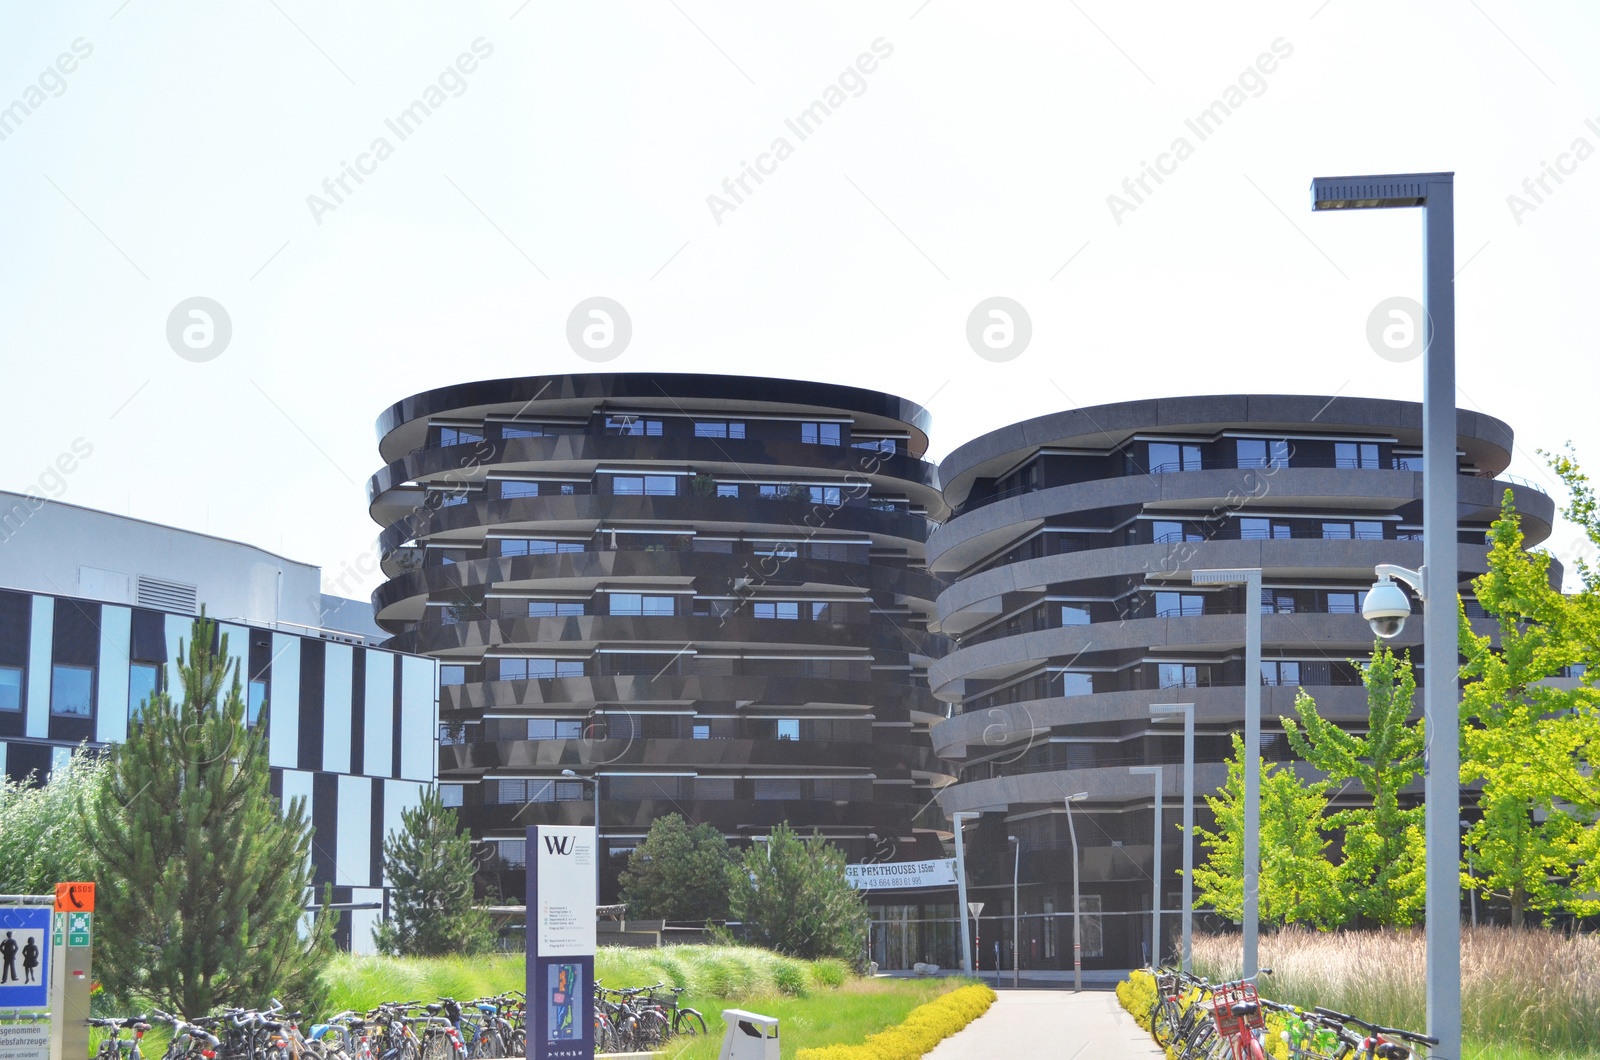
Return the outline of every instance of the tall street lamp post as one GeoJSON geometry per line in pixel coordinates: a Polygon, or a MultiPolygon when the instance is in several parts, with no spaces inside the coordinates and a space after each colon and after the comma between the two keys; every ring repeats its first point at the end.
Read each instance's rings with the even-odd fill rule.
{"type": "Polygon", "coordinates": [[[1150,706],[1153,715],[1166,715],[1182,713],[1184,722],[1183,765],[1183,886],[1181,916],[1181,967],[1186,972],[1192,971],[1192,941],[1194,822],[1194,704],[1158,704],[1150,706]]]}
{"type": "MultiPolygon", "coordinates": [[[[1423,552],[1424,616],[1424,660],[1430,668],[1424,687],[1424,711],[1427,740],[1425,781],[1426,953],[1426,993],[1429,1035],[1440,1040],[1430,1055],[1455,1060],[1461,1057],[1459,761],[1459,692],[1457,686],[1457,508],[1453,172],[1314,178],[1311,190],[1313,211],[1421,207],[1424,245],[1423,552]]],[[[1379,619],[1363,609],[1380,633],[1379,619]]]]}
{"type": "Polygon", "coordinates": [[[1132,775],[1151,775],[1154,781],[1154,816],[1152,929],[1150,955],[1152,969],[1160,965],[1161,926],[1162,846],[1162,814],[1164,766],[1135,766],[1129,768],[1132,775]]]}
{"type": "Polygon", "coordinates": [[[979,817],[978,813],[970,811],[957,811],[949,815],[953,827],[957,865],[956,870],[958,889],[958,916],[960,917],[963,961],[963,970],[965,974],[971,975],[973,971],[972,941],[966,927],[966,918],[968,914],[967,886],[964,859],[963,821],[970,818],[975,819],[979,817]]]}
{"type": "Polygon", "coordinates": [[[1089,795],[1086,791],[1065,796],[1065,803],[1073,855],[1073,945],[1074,967],[1074,992],[1081,992],[1082,953],[1079,851],[1072,811],[1072,802],[1086,799],[1089,795]]]}

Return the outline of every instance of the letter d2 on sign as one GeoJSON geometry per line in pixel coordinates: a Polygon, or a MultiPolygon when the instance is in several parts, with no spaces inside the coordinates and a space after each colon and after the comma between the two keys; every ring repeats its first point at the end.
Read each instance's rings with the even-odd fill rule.
{"type": "Polygon", "coordinates": [[[596,829],[590,827],[540,826],[527,828],[527,1060],[593,1060],[595,1049],[593,1030],[593,988],[597,901],[595,868],[598,855],[596,829]]]}

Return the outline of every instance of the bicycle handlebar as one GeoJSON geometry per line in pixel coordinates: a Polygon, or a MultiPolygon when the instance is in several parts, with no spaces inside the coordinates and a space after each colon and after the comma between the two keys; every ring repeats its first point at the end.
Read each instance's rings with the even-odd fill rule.
{"type": "Polygon", "coordinates": [[[1318,1014],[1363,1028],[1370,1034],[1387,1037],[1395,1037],[1429,1045],[1439,1045],[1439,1040],[1434,1037],[1398,1028],[1385,1027],[1348,1014],[1318,1006],[1313,1010],[1318,1014]]]}

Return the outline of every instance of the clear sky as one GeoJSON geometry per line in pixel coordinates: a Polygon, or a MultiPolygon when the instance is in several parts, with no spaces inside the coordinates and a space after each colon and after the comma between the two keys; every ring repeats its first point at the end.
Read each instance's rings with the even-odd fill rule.
{"type": "MultiPolygon", "coordinates": [[[[1519,440],[1514,472],[1556,488],[1535,452],[1571,441],[1600,473],[1600,428],[1593,413],[1596,193],[1600,188],[1600,33],[1592,4],[1325,0],[1249,4],[963,3],[947,0],[773,6],[672,0],[612,4],[509,0],[470,4],[127,1],[11,3],[0,34],[1,106],[0,189],[0,362],[6,406],[0,485],[239,539],[323,566],[327,583],[373,548],[363,484],[379,464],[372,422],[383,407],[416,391],[473,378],[594,370],[698,371],[812,378],[894,391],[931,409],[937,456],[1000,424],[1072,406],[1170,394],[1261,391],[1420,398],[1421,363],[1381,359],[1367,343],[1368,315],[1387,297],[1421,297],[1419,211],[1311,214],[1307,186],[1316,174],[1456,171],[1460,403],[1509,421],[1519,440]],[[578,356],[565,338],[572,308],[593,295],[617,300],[633,320],[629,347],[603,366],[578,356]],[[993,295],[1016,300],[1032,320],[1028,348],[1003,363],[978,356],[967,341],[968,314],[993,295]],[[232,324],[227,346],[207,361],[180,358],[167,336],[173,309],[195,296],[220,303],[232,324]],[[77,443],[93,448],[67,475],[47,470],[77,443]]],[[[1569,560],[1581,546],[1565,525],[1549,544],[1569,560]]]]}

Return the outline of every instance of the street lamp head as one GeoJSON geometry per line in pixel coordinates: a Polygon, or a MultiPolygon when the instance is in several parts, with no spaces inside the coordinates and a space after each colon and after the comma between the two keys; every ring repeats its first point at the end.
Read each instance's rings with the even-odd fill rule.
{"type": "Polygon", "coordinates": [[[1018,843],[1021,841],[1015,836],[1007,836],[1008,842],[1018,843]]]}
{"type": "Polygon", "coordinates": [[[1065,796],[1065,802],[1081,801],[1088,798],[1089,793],[1085,791],[1065,796]]]}
{"type": "Polygon", "coordinates": [[[1362,615],[1368,622],[1376,635],[1385,639],[1391,639],[1399,635],[1411,613],[1410,603],[1404,592],[1388,574],[1383,574],[1367,594],[1362,609],[1362,615]]]}
{"type": "Polygon", "coordinates": [[[1312,184],[1312,207],[1314,211],[1348,209],[1375,209],[1426,206],[1429,184],[1453,182],[1453,172],[1326,177],[1314,178],[1312,184]]]}

